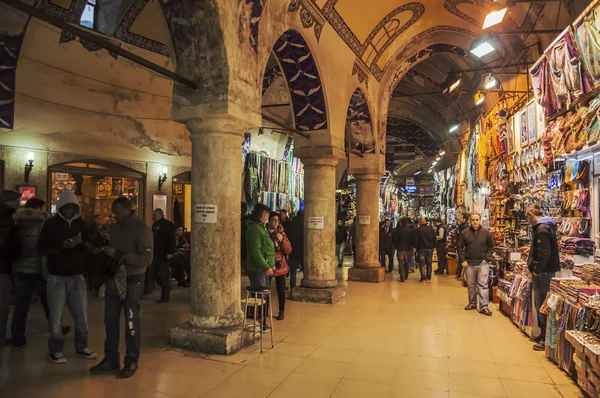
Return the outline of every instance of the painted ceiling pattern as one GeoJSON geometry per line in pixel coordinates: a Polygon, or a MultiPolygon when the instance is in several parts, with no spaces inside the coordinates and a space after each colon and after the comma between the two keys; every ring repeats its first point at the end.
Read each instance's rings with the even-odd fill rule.
{"type": "Polygon", "coordinates": [[[151,0],[135,0],[131,6],[129,7],[115,33],[115,38],[116,38],[134,46],[148,50],[168,57],[170,54],[170,50],[168,46],[164,44],[136,34],[131,32],[130,29],[133,24],[142,11],[151,0]]]}
{"type": "MultiPolygon", "coordinates": [[[[418,153],[422,153],[426,157],[430,158],[435,156],[439,151],[442,143],[436,140],[422,128],[418,125],[408,120],[391,116],[387,120],[387,136],[392,139],[394,138],[408,144],[414,144],[418,153]]],[[[391,155],[387,154],[386,158],[391,155]]],[[[393,159],[393,152],[391,156],[393,159]]]]}
{"type": "Polygon", "coordinates": [[[296,128],[305,131],[327,129],[326,104],[323,89],[317,67],[310,49],[300,33],[294,30],[288,30],[277,41],[274,46],[273,51],[279,62],[289,87],[295,119],[296,128]]]}
{"type": "Polygon", "coordinates": [[[248,9],[249,17],[249,41],[251,46],[257,54],[258,51],[258,41],[260,20],[261,20],[263,11],[267,0],[245,0],[245,4],[248,9]]]}
{"type": "Polygon", "coordinates": [[[352,95],[348,109],[346,120],[346,147],[350,147],[351,150],[355,150],[364,153],[375,153],[375,137],[373,131],[373,126],[367,101],[362,90],[358,87],[352,95]]]}
{"type": "Polygon", "coordinates": [[[4,32],[0,32],[0,128],[12,129],[14,126],[14,112],[15,96],[16,74],[16,68],[18,59],[29,18],[27,18],[21,33],[17,35],[11,35],[4,32]]]}

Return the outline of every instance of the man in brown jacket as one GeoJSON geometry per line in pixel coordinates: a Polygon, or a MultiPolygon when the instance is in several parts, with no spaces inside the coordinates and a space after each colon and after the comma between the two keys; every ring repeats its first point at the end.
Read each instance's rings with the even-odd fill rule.
{"type": "Polygon", "coordinates": [[[98,364],[90,369],[92,374],[100,374],[113,373],[119,371],[117,378],[128,378],[133,376],[137,369],[141,346],[140,313],[140,304],[144,291],[145,271],[152,261],[153,257],[153,233],[150,227],[134,213],[131,207],[131,202],[126,197],[120,197],[113,202],[112,209],[117,224],[111,229],[110,246],[102,248],[108,256],[114,259],[115,263],[124,265],[126,275],[126,287],[125,300],[120,297],[116,282],[114,277],[107,281],[105,297],[105,327],[106,331],[105,350],[105,358],[98,364]],[[119,372],[120,362],[118,347],[119,345],[120,317],[122,307],[127,320],[126,327],[126,354],[123,367],[119,372]]]}

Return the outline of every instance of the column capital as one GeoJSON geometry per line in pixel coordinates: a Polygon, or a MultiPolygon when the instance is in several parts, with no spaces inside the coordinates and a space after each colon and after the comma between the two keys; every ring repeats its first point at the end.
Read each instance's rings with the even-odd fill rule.
{"type": "Polygon", "coordinates": [[[380,181],[382,176],[382,174],[375,172],[358,172],[350,170],[349,169],[349,174],[353,174],[351,175],[358,181],[364,181],[373,180],[380,181]]]}
{"type": "Polygon", "coordinates": [[[192,135],[196,134],[211,133],[224,133],[242,135],[251,128],[256,127],[257,126],[245,119],[242,119],[229,114],[214,114],[216,115],[211,115],[193,118],[186,121],[185,125],[192,135]]]}
{"type": "Polygon", "coordinates": [[[328,147],[314,147],[294,148],[294,155],[299,158],[305,166],[322,166],[337,167],[338,163],[345,158],[345,152],[330,146],[328,147]]]}

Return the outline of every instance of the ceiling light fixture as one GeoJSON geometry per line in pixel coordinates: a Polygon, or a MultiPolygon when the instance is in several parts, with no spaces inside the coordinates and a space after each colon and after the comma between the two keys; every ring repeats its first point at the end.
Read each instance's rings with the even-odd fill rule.
{"type": "Polygon", "coordinates": [[[490,12],[486,17],[484,23],[482,27],[482,29],[486,29],[490,27],[498,24],[502,22],[508,10],[508,8],[506,7],[499,10],[490,12]]]}
{"type": "Polygon", "coordinates": [[[454,124],[449,128],[449,132],[452,133],[456,131],[457,129],[458,131],[459,126],[458,124],[454,124]]]}
{"type": "Polygon", "coordinates": [[[491,43],[491,39],[487,38],[482,38],[474,41],[471,47],[470,52],[480,58],[481,58],[494,51],[495,47],[491,43]]]}
{"type": "Polygon", "coordinates": [[[449,89],[449,93],[450,93],[460,86],[461,82],[461,78],[460,78],[454,82],[450,87],[449,89]]]}
{"type": "Polygon", "coordinates": [[[432,173],[432,169],[430,169],[429,168],[428,173],[432,173]]]}
{"type": "Polygon", "coordinates": [[[479,106],[483,104],[485,100],[485,95],[479,91],[474,95],[474,102],[476,106],[479,106]]]}
{"type": "Polygon", "coordinates": [[[438,161],[434,161],[432,164],[432,166],[433,166],[437,165],[438,161]]]}
{"type": "Polygon", "coordinates": [[[496,87],[498,82],[496,78],[490,73],[485,76],[484,85],[484,86],[486,90],[496,87]]]}
{"type": "Polygon", "coordinates": [[[439,155],[436,159],[436,162],[440,160],[441,158],[439,155]]]}
{"type": "Polygon", "coordinates": [[[445,155],[446,152],[443,150],[441,152],[440,150],[439,156],[441,156],[445,155]]]}
{"type": "Polygon", "coordinates": [[[422,170],[417,170],[419,171],[415,172],[414,176],[415,174],[415,176],[421,173],[422,170]]]}

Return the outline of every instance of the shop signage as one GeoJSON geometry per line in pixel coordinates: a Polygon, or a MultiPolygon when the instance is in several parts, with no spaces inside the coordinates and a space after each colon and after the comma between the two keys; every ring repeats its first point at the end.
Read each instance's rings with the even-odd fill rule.
{"type": "Polygon", "coordinates": [[[593,158],[593,174],[596,175],[600,175],[600,152],[596,153],[594,153],[593,158]]]}
{"type": "Polygon", "coordinates": [[[308,228],[311,229],[324,229],[324,217],[309,217],[308,220],[308,228]]]}
{"type": "Polygon", "coordinates": [[[371,223],[371,219],[369,215],[360,215],[359,218],[359,224],[362,225],[368,225],[371,223]]]}
{"type": "Polygon", "coordinates": [[[406,178],[406,180],[405,185],[409,186],[410,185],[415,185],[415,181],[414,178],[410,177],[408,178],[406,178]]]}
{"type": "Polygon", "coordinates": [[[408,193],[416,193],[417,191],[417,187],[413,185],[409,186],[408,185],[405,187],[405,191],[408,193]]]}
{"type": "Polygon", "coordinates": [[[195,204],[195,223],[208,223],[212,224],[217,223],[218,206],[210,204],[195,204]]]}

